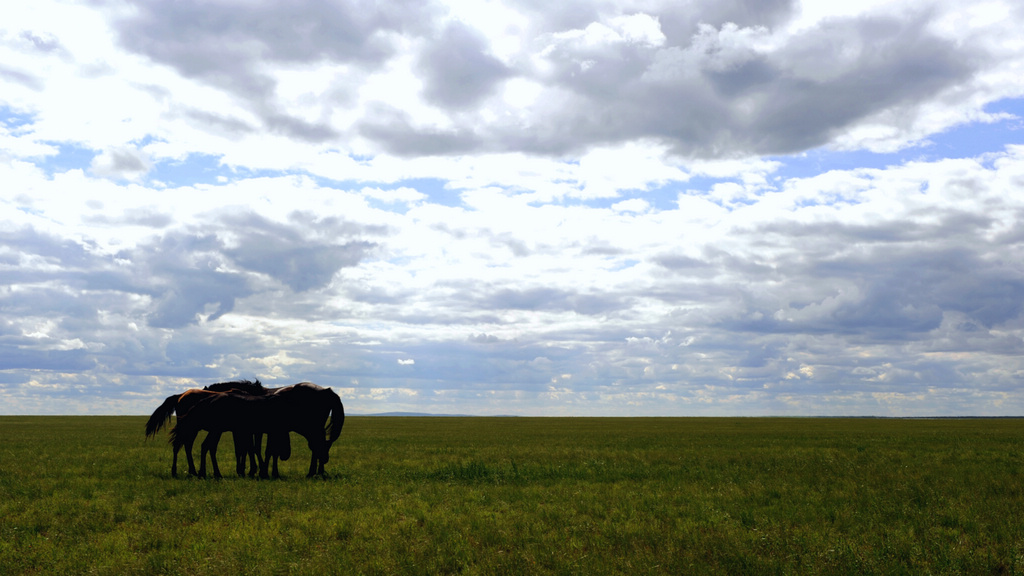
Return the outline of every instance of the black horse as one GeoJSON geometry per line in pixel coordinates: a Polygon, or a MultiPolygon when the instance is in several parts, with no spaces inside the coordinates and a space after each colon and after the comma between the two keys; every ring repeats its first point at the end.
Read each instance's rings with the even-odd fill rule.
{"type": "Polygon", "coordinates": [[[325,465],[329,460],[329,452],[332,445],[340,435],[345,421],[344,408],[339,396],[330,388],[325,388],[309,382],[304,382],[278,389],[270,398],[281,398],[286,401],[276,404],[273,414],[277,425],[277,429],[268,429],[268,445],[276,430],[294,431],[306,438],[311,454],[311,461],[307,477],[312,477],[316,475],[325,476],[325,465]]]}
{"type": "MultiPolygon", "coordinates": [[[[236,437],[251,438],[256,434],[266,433],[272,439],[293,430],[305,437],[311,452],[311,461],[308,476],[325,475],[324,465],[329,461],[329,449],[339,436],[344,423],[344,409],[339,397],[333,390],[310,383],[300,383],[282,388],[273,394],[258,396],[227,392],[201,391],[207,394],[186,412],[179,415],[177,424],[171,433],[176,458],[177,450],[183,446],[191,446],[200,430],[208,430],[209,434],[202,446],[201,463],[198,475],[205,476],[206,454],[210,453],[214,475],[220,477],[216,456],[217,444],[222,433],[230,430],[236,437]]],[[[190,449],[188,454],[190,474],[195,472],[190,449]]],[[[264,460],[261,473],[265,472],[267,464],[264,460]]]]}
{"type": "MultiPolygon", "coordinates": [[[[272,460],[272,478],[279,478],[278,460],[286,461],[290,458],[291,450],[290,436],[287,431],[269,435],[265,455],[261,454],[263,432],[258,431],[253,434],[251,441],[259,466],[259,474],[261,478],[269,478],[268,465],[272,460]]],[[[246,380],[220,383],[206,386],[202,389],[220,392],[232,392],[256,396],[263,396],[275,394],[284,388],[265,388],[258,379],[254,382],[246,380]]],[[[236,449],[236,467],[241,476],[244,472],[244,455],[240,456],[236,449]]],[[[250,455],[250,468],[249,475],[254,476],[258,473],[255,464],[250,455]]]]}

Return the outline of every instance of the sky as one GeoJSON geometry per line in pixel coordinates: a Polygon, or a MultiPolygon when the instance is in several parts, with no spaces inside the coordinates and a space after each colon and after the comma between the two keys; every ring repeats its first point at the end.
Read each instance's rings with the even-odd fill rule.
{"type": "Polygon", "coordinates": [[[309,380],[336,389],[351,414],[404,411],[446,414],[572,416],[928,416],[1024,414],[1024,5],[1013,0],[848,2],[767,0],[403,1],[234,0],[147,2],[37,0],[0,5],[0,414],[148,414],[168,395],[215,382],[257,378],[269,387],[309,380]]]}

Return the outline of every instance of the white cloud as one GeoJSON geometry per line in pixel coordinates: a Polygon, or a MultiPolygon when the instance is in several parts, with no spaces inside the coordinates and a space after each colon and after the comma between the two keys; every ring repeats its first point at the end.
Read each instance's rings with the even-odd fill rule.
{"type": "Polygon", "coordinates": [[[242,13],[231,3],[181,3],[120,10],[56,4],[25,11],[14,5],[0,9],[0,303],[0,384],[8,411],[139,411],[178,388],[237,377],[345,385],[350,410],[563,414],[835,414],[1018,413],[1024,406],[1020,381],[1024,327],[1020,193],[1024,154],[1012,142],[1021,93],[1021,11],[1010,3],[751,4],[742,9],[719,3],[531,7],[497,2],[357,10],[346,4],[258,2],[242,13]],[[73,404],[81,388],[99,391],[94,407],[73,404]]]}

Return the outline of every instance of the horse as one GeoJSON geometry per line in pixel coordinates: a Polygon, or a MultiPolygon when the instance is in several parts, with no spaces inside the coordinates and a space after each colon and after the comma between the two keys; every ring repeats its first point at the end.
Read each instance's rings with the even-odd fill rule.
{"type": "MultiPolygon", "coordinates": [[[[275,398],[283,400],[273,405],[271,412],[280,430],[294,431],[306,438],[311,454],[311,461],[307,477],[326,476],[324,465],[329,461],[329,450],[341,433],[345,418],[343,405],[338,395],[330,388],[325,388],[309,382],[302,382],[276,390],[269,398],[275,398]]],[[[268,438],[273,438],[274,431],[270,430],[268,438]]]]}
{"type": "MultiPolygon", "coordinates": [[[[213,394],[219,393],[205,390],[191,389],[183,393],[170,396],[156,409],[149,419],[146,425],[146,437],[152,437],[168,422],[175,413],[180,417],[187,412],[199,402],[213,394]]],[[[256,469],[256,452],[252,449],[251,441],[237,435],[233,435],[236,457],[236,471],[240,476],[244,474],[244,461],[247,454],[249,456],[251,468],[256,469]]],[[[186,445],[191,474],[196,474],[191,457],[192,445],[194,441],[194,437],[186,445]]],[[[175,447],[172,464],[172,476],[177,476],[177,453],[181,446],[175,447]]],[[[236,383],[221,383],[243,385],[252,383],[245,381],[240,381],[236,383]]],[[[208,435],[207,439],[204,443],[212,441],[208,435]]],[[[219,435],[214,439],[219,442],[219,435]]]]}
{"type": "MultiPolygon", "coordinates": [[[[170,433],[176,459],[177,452],[182,446],[186,446],[190,474],[206,477],[206,456],[209,452],[215,479],[221,477],[216,455],[220,438],[224,431],[231,431],[237,442],[243,442],[250,455],[254,450],[250,442],[256,430],[277,434],[283,432],[274,414],[273,405],[279,401],[275,396],[254,396],[229,392],[203,391],[201,399],[179,416],[177,423],[170,433]],[[209,432],[201,447],[201,465],[196,473],[190,448],[201,429],[209,432]]],[[[239,475],[244,475],[244,458],[236,461],[239,475]]]]}
{"type": "MultiPolygon", "coordinates": [[[[289,460],[291,453],[290,435],[287,431],[268,436],[267,447],[264,457],[261,453],[263,431],[256,431],[253,435],[252,442],[259,465],[259,474],[261,478],[268,478],[268,464],[264,463],[272,460],[272,478],[280,478],[278,463],[279,459],[285,461],[289,460]]],[[[275,394],[284,388],[267,388],[257,379],[254,383],[247,380],[221,383],[205,386],[204,390],[223,392],[233,392],[257,396],[262,396],[275,394]]],[[[256,476],[256,468],[251,461],[249,476],[256,476]]],[[[236,463],[239,469],[244,469],[244,457],[236,463]]],[[[236,459],[240,457],[236,450],[236,459]]]]}
{"type": "MultiPolygon", "coordinates": [[[[311,460],[307,477],[326,476],[325,465],[329,460],[329,449],[339,436],[344,423],[344,407],[339,397],[332,389],[304,382],[282,388],[273,394],[257,396],[197,389],[181,395],[182,399],[194,403],[186,410],[180,411],[177,424],[171,433],[175,462],[171,473],[176,474],[177,451],[183,446],[188,447],[189,474],[205,476],[206,454],[210,453],[215,477],[221,476],[216,459],[216,449],[221,433],[231,431],[236,438],[250,438],[257,433],[267,433],[272,440],[293,431],[306,438],[311,454],[311,460]],[[200,471],[195,472],[190,449],[199,431],[204,429],[210,432],[202,446],[200,471]]],[[[264,461],[260,473],[265,473],[268,462],[264,461]]]]}

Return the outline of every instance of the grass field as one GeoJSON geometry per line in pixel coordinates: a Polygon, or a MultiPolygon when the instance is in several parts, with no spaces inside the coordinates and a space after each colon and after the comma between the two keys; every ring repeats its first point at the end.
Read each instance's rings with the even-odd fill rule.
{"type": "MultiPolygon", "coordinates": [[[[170,449],[164,439],[144,441],[142,417],[0,417],[0,574],[914,574],[1024,574],[1024,420],[406,418],[350,417],[331,453],[328,479],[305,479],[309,454],[302,440],[293,434],[293,458],[283,465],[284,480],[170,478],[170,449]]],[[[232,470],[230,437],[221,441],[222,470],[232,470]]]]}

